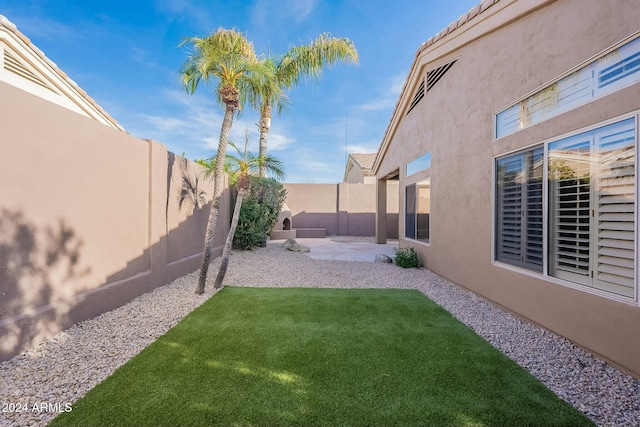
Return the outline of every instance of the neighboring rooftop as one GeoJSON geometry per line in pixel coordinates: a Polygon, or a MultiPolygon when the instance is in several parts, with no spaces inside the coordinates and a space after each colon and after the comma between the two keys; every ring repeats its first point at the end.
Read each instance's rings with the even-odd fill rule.
{"type": "Polygon", "coordinates": [[[357,166],[358,165],[362,170],[370,170],[373,166],[373,162],[375,161],[376,153],[353,153],[349,155],[357,166]]]}
{"type": "Polygon", "coordinates": [[[375,159],[376,159],[377,153],[350,153],[348,157],[347,164],[345,169],[344,182],[349,182],[349,177],[350,173],[354,167],[357,168],[363,177],[369,177],[374,175],[372,170],[375,159]]]}

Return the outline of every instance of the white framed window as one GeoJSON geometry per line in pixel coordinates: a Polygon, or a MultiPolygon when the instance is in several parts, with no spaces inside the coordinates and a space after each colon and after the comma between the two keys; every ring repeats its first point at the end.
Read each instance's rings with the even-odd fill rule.
{"type": "Polygon", "coordinates": [[[416,240],[430,244],[430,207],[431,189],[430,178],[416,183],[405,186],[405,238],[416,240]]]}
{"type": "Polygon", "coordinates": [[[592,100],[606,95],[614,91],[640,81],[640,36],[613,49],[597,56],[585,65],[538,90],[533,94],[498,112],[495,117],[495,133],[497,138],[511,134],[587,103],[592,100]]]}
{"type": "Polygon", "coordinates": [[[431,167],[431,152],[427,152],[413,160],[406,165],[406,176],[409,176],[421,171],[427,169],[431,167]]]}
{"type": "Polygon", "coordinates": [[[637,244],[636,229],[637,208],[636,173],[637,119],[633,117],[571,136],[555,140],[518,153],[496,159],[495,224],[495,260],[541,273],[544,275],[629,298],[636,297],[637,244]]]}

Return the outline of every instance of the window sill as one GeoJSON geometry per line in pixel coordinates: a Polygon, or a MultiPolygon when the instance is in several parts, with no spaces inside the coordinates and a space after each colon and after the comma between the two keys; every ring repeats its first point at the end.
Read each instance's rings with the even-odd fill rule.
{"type": "Polygon", "coordinates": [[[405,241],[419,244],[423,246],[430,247],[430,242],[426,242],[419,240],[403,237],[402,240],[405,241]]]}
{"type": "Polygon", "coordinates": [[[638,307],[639,305],[637,298],[627,297],[609,292],[574,283],[546,275],[542,273],[538,273],[533,271],[518,267],[498,261],[492,261],[492,265],[501,268],[542,280],[551,283],[587,293],[596,296],[638,307]]]}

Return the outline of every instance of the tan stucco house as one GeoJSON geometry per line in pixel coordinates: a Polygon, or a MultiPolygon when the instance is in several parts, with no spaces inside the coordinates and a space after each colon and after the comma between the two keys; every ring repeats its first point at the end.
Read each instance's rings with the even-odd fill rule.
{"type": "Polygon", "coordinates": [[[109,115],[52,61],[39,49],[31,43],[30,39],[18,30],[16,26],[4,16],[0,14],[0,81],[8,84],[38,97],[97,121],[112,128],[124,131],[114,118],[109,115]]]}
{"type": "Polygon", "coordinates": [[[343,182],[350,183],[358,183],[373,184],[377,181],[372,170],[374,162],[376,157],[376,153],[350,153],[348,156],[343,182]]]}
{"type": "Polygon", "coordinates": [[[399,226],[400,246],[415,246],[425,267],[566,338],[640,377],[640,314],[638,276],[638,135],[640,107],[640,16],[637,0],[486,0],[419,47],[372,168],[377,180],[377,241],[386,241],[385,204],[389,181],[398,181],[400,205],[399,226]]]}

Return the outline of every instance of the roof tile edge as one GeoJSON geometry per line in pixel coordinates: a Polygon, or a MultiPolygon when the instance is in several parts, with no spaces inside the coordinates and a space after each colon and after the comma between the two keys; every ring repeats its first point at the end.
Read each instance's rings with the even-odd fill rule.
{"type": "Polygon", "coordinates": [[[444,38],[469,22],[492,6],[501,0],[485,0],[473,7],[466,13],[462,15],[455,21],[451,23],[433,36],[423,43],[421,45],[416,53],[416,57],[420,56],[421,52],[436,42],[444,38]]]}
{"type": "MultiPolygon", "coordinates": [[[[416,52],[414,61],[403,85],[402,92],[403,94],[417,60],[425,50],[444,38],[449,34],[476,18],[492,6],[501,0],[484,0],[480,3],[473,7],[466,13],[467,17],[462,24],[459,24],[452,30],[453,23],[443,29],[430,38],[425,42],[422,43],[416,52]]],[[[379,163],[380,155],[380,150],[384,148],[386,139],[389,131],[392,125],[393,120],[402,99],[402,93],[396,102],[390,123],[386,129],[379,147],[378,146],[377,155],[373,165],[373,170],[376,171],[380,165],[379,163]]],[[[464,13],[455,23],[459,23],[465,15],[464,13]]]]}

